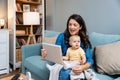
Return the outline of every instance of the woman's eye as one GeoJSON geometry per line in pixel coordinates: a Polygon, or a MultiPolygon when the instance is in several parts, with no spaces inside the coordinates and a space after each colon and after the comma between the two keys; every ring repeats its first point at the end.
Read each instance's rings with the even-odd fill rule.
{"type": "Polygon", "coordinates": [[[75,28],[77,25],[78,24],[74,24],[75,28]]]}
{"type": "Polygon", "coordinates": [[[71,24],[70,22],[69,26],[73,25],[71,24]]]}

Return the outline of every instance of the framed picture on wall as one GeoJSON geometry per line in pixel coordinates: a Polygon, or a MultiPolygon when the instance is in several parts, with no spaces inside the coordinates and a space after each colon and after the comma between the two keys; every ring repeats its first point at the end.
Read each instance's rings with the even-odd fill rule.
{"type": "Polygon", "coordinates": [[[30,5],[26,4],[23,4],[23,12],[30,12],[30,5]]]}

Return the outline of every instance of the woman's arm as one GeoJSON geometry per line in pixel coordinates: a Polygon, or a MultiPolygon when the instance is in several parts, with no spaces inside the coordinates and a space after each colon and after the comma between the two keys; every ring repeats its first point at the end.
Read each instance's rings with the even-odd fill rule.
{"type": "Polygon", "coordinates": [[[84,50],[85,52],[86,58],[86,62],[90,64],[90,68],[93,64],[93,62],[92,55],[90,49],[90,47],[87,48],[89,49],[84,50]]]}
{"type": "Polygon", "coordinates": [[[90,64],[88,63],[84,63],[86,64],[74,66],[72,69],[72,70],[75,74],[79,74],[90,67],[90,64]]]}
{"type": "Polygon", "coordinates": [[[64,33],[60,33],[57,38],[56,41],[56,43],[54,44],[62,46],[61,47],[62,52],[62,56],[65,56],[66,54],[66,52],[68,48],[66,44],[65,45],[64,37],[64,33]]]}

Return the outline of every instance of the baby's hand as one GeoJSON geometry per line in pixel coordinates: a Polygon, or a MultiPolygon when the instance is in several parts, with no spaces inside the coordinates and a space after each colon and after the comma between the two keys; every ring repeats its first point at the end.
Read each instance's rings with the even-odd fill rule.
{"type": "Polygon", "coordinates": [[[80,64],[83,64],[86,63],[82,60],[81,59],[80,64]]]}
{"type": "Polygon", "coordinates": [[[86,58],[84,54],[81,58],[81,64],[85,64],[86,60],[86,58]]]}
{"type": "Polygon", "coordinates": [[[62,56],[63,60],[68,60],[68,57],[64,56],[63,57],[62,56]]]}

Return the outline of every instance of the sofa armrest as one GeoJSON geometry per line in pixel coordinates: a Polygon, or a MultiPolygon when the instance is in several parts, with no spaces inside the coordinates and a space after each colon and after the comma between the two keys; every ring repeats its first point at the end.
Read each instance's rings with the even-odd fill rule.
{"type": "Polygon", "coordinates": [[[23,45],[21,49],[22,49],[22,61],[26,60],[24,59],[31,56],[40,55],[41,55],[41,51],[40,51],[42,47],[42,44],[40,43],[38,44],[33,44],[27,45],[23,45]]]}

